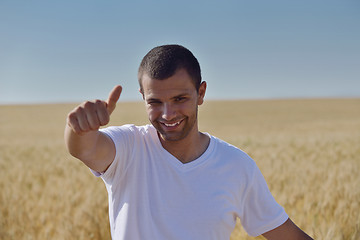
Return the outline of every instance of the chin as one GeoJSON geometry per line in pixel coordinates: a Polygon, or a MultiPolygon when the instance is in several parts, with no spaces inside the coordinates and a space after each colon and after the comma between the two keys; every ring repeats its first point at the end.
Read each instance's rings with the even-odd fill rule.
{"type": "Polygon", "coordinates": [[[160,133],[161,138],[166,141],[170,142],[174,142],[182,140],[187,137],[186,136],[185,134],[185,136],[181,135],[180,136],[178,135],[166,134],[160,133]]]}

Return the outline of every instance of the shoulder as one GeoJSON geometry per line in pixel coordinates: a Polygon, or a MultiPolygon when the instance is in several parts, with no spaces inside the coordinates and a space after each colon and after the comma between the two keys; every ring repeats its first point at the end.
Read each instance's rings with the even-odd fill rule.
{"type": "Polygon", "coordinates": [[[211,141],[213,142],[212,157],[214,158],[217,165],[225,167],[229,173],[232,173],[238,177],[241,176],[246,178],[251,179],[253,175],[256,170],[257,166],[254,160],[244,151],[237,147],[214,136],[211,136],[211,141]]]}
{"type": "Polygon", "coordinates": [[[105,173],[103,178],[106,179],[107,183],[111,183],[113,178],[116,178],[116,176],[120,179],[120,175],[127,171],[128,168],[133,161],[136,153],[141,152],[144,148],[145,144],[144,143],[151,135],[152,130],[151,126],[147,125],[143,126],[138,126],[131,124],[128,124],[120,126],[112,126],[100,129],[100,131],[110,137],[113,142],[115,146],[115,156],[113,162],[105,173]],[[118,176],[119,172],[121,174],[118,176]]]}
{"type": "Polygon", "coordinates": [[[216,154],[221,154],[224,158],[232,160],[237,161],[245,162],[250,164],[254,164],[254,162],[252,158],[244,151],[240,149],[240,148],[229,143],[214,136],[211,136],[211,138],[214,142],[215,144],[216,154]]]}

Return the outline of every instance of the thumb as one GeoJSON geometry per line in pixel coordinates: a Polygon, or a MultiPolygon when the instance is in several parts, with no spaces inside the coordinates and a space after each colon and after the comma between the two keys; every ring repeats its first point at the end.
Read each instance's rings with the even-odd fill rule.
{"type": "Polygon", "coordinates": [[[114,111],[117,102],[120,97],[122,91],[122,87],[120,85],[116,85],[110,93],[108,99],[106,103],[107,103],[107,110],[109,114],[109,115],[114,111]]]}

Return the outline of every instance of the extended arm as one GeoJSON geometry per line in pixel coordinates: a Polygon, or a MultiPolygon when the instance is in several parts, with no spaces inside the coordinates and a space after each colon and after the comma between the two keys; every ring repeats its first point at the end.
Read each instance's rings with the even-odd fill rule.
{"type": "Polygon", "coordinates": [[[285,223],[278,227],[270,231],[263,234],[264,237],[269,240],[314,240],[304,232],[292,222],[290,218],[285,222],[285,223]]]}
{"type": "Polygon", "coordinates": [[[99,131],[100,126],[104,126],[109,122],[111,114],[116,107],[116,103],[120,96],[122,90],[121,86],[116,86],[111,92],[107,101],[96,100],[94,101],[88,101],[83,103],[77,107],[68,114],[64,137],[66,145],[70,154],[79,159],[92,169],[99,172],[102,172],[106,170],[113,160],[115,156],[115,146],[111,139],[106,135],[99,131]]]}

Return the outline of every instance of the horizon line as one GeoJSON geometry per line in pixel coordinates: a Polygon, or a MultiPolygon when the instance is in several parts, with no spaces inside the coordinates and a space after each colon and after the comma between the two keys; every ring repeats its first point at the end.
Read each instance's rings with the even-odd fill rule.
{"type": "MultiPolygon", "coordinates": [[[[292,97],[274,97],[240,98],[212,98],[204,99],[204,101],[216,102],[216,101],[220,102],[233,101],[270,101],[303,100],[355,100],[359,99],[360,101],[360,96],[309,96],[305,97],[297,96],[292,97]]],[[[20,106],[43,105],[56,105],[75,104],[79,104],[85,101],[41,101],[23,102],[0,102],[0,106],[20,106]]],[[[120,99],[117,103],[142,103],[144,100],[132,100],[126,99],[122,100],[120,99]]]]}

